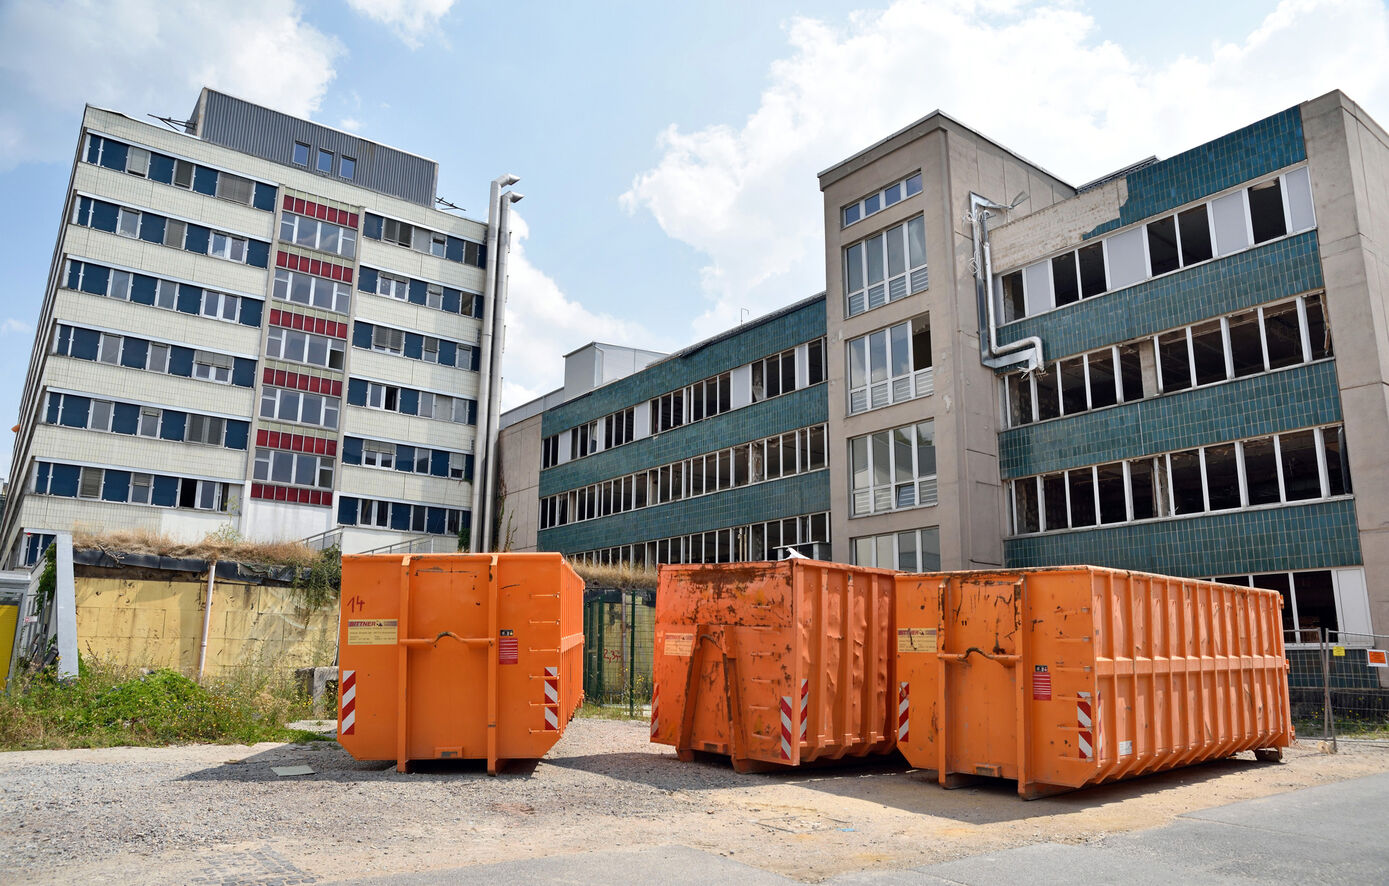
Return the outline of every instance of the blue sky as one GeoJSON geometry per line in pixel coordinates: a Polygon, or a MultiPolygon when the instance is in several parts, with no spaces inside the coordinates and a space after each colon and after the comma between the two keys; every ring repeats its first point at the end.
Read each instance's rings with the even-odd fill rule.
{"type": "MultiPolygon", "coordinates": [[[[129,113],[185,116],[203,83],[433,158],[441,164],[440,194],[482,219],[489,180],[506,171],[521,176],[520,230],[514,247],[505,406],[558,386],[564,353],[594,338],[670,350],[824,287],[817,171],[938,107],[1074,183],[1151,154],[1165,156],[1340,86],[1382,122],[1389,123],[1389,14],[1377,0],[1135,4],[1005,0],[902,0],[898,2],[512,3],[490,4],[432,0],[261,0],[185,6],[147,0],[0,1],[0,202],[0,262],[8,269],[0,325],[0,425],[14,424],[84,101],[129,113]]],[[[0,434],[0,465],[7,465],[13,435],[0,434]]]]}

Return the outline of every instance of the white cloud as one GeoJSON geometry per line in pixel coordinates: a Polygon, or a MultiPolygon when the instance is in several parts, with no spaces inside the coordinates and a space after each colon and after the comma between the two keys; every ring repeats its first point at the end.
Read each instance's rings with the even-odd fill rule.
{"type": "Polygon", "coordinates": [[[511,212],[512,246],[508,258],[508,290],[507,325],[503,363],[502,410],[513,408],[561,386],[563,374],[562,355],[594,340],[660,350],[662,344],[639,325],[605,314],[595,313],[565,296],[557,282],[534,266],[526,255],[525,241],[529,236],[529,228],[518,212],[511,212]]]}
{"type": "Polygon", "coordinates": [[[362,127],[361,121],[352,117],[346,117],[341,120],[338,125],[342,130],[355,133],[360,131],[362,127]]]}
{"type": "Polygon", "coordinates": [[[242,0],[231,15],[219,4],[180,4],[176,9],[159,0],[115,0],[96,4],[79,0],[54,0],[42,3],[12,3],[0,8],[0,88],[7,98],[0,114],[0,170],[31,160],[65,159],[73,153],[73,121],[85,102],[139,116],[147,112],[182,118],[192,109],[201,86],[212,86],[300,117],[318,110],[344,49],[337,40],[306,23],[296,3],[286,0],[242,0]]]}
{"type": "Polygon", "coordinates": [[[1389,99],[1389,12],[1375,0],[1285,0],[1239,42],[1213,46],[1199,57],[1181,56],[1146,65],[1098,32],[1094,20],[1073,3],[952,0],[901,0],[882,12],[852,14],[842,27],[802,17],[787,24],[790,54],[772,65],[759,107],[745,120],[686,132],[673,123],[658,138],[663,153],[655,167],[637,175],[620,202],[629,211],[648,210],[667,233],[708,256],[701,279],[709,305],[695,324],[697,334],[708,334],[736,323],[743,306],[758,314],[824,287],[822,205],[814,173],[938,108],[1077,184],[1151,154],[1167,156],[1337,87],[1383,118],[1389,99]]]}
{"type": "Polygon", "coordinates": [[[412,48],[418,48],[425,33],[436,28],[440,20],[452,7],[454,0],[347,0],[349,6],[361,14],[390,27],[404,43],[412,48]]]}
{"type": "Polygon", "coordinates": [[[13,317],[8,317],[0,322],[0,336],[5,336],[14,333],[28,335],[33,333],[33,326],[29,323],[13,317]]]}

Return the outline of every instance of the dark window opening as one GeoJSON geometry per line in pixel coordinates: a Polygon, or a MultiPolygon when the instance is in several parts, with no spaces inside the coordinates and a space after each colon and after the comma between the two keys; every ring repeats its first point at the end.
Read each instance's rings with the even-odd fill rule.
{"type": "Polygon", "coordinates": [[[1087,356],[1091,408],[1098,408],[1113,405],[1119,401],[1116,391],[1113,352],[1108,349],[1092,353],[1087,356]]]}
{"type": "Polygon", "coordinates": [[[1272,438],[1264,437],[1245,441],[1241,444],[1243,453],[1249,506],[1278,503],[1280,499],[1278,472],[1272,438]]]}
{"type": "MultiPolygon", "coordinates": [[[[1294,608],[1291,592],[1290,576],[1286,573],[1271,573],[1252,576],[1252,583],[1253,587],[1269,590],[1277,590],[1283,597],[1282,617],[1283,629],[1288,632],[1294,629],[1294,622],[1293,618],[1294,608]]],[[[1314,636],[1310,641],[1315,642],[1318,638],[1314,636]]]]}
{"type": "Polygon", "coordinates": [[[1210,510],[1225,510],[1241,507],[1241,501],[1238,471],[1234,443],[1229,443],[1205,448],[1205,462],[1210,510]]]}
{"type": "Polygon", "coordinates": [[[1050,531],[1068,528],[1067,505],[1067,488],[1064,474],[1058,473],[1042,476],[1042,488],[1045,510],[1045,530],[1050,531]]]}
{"type": "Polygon", "coordinates": [[[1140,346],[1136,344],[1127,344],[1119,347],[1119,362],[1123,399],[1127,402],[1139,400],[1143,398],[1143,379],[1140,346]]]}
{"type": "Polygon", "coordinates": [[[1075,258],[1075,253],[1069,252],[1052,259],[1053,288],[1055,296],[1055,304],[1059,306],[1077,301],[1080,297],[1075,258]]]}
{"type": "Polygon", "coordinates": [[[924,318],[918,318],[912,321],[911,345],[912,353],[912,364],[913,372],[932,367],[931,335],[929,321],[924,318]]]}
{"type": "Polygon", "coordinates": [[[1228,324],[1231,354],[1234,376],[1238,378],[1264,371],[1263,354],[1257,312],[1249,311],[1229,317],[1228,324]]]}
{"type": "Polygon", "coordinates": [[[1096,524],[1094,478],[1090,468],[1069,471],[1067,475],[1070,500],[1072,527],[1092,526],[1096,524]]]}
{"type": "Polygon", "coordinates": [[[1032,422],[1032,388],[1029,376],[1022,374],[1014,374],[1007,377],[1009,412],[1009,427],[1016,427],[1032,422]]]}
{"type": "Polygon", "coordinates": [[[1182,390],[1192,386],[1186,330],[1179,330],[1158,336],[1158,357],[1161,374],[1163,393],[1182,390]]]}
{"type": "Polygon", "coordinates": [[[1207,211],[1207,207],[1203,204],[1181,213],[1177,216],[1180,234],[1182,262],[1184,266],[1211,259],[1213,255],[1207,211]]]}
{"type": "Polygon", "coordinates": [[[1205,509],[1199,451],[1191,450],[1172,454],[1170,458],[1171,466],[1170,471],[1173,497],[1174,513],[1178,515],[1203,512],[1205,509]]]}
{"type": "Polygon", "coordinates": [[[1176,236],[1176,224],[1174,218],[1168,217],[1147,224],[1147,236],[1149,251],[1151,274],[1155,276],[1177,270],[1180,266],[1176,236]]]}
{"type": "Polygon", "coordinates": [[[1193,326],[1191,332],[1191,339],[1196,375],[1196,384],[1203,385],[1225,380],[1227,376],[1225,363],[1224,344],[1220,321],[1216,320],[1193,326]]]}
{"type": "Polygon", "coordinates": [[[1097,467],[1100,507],[1100,522],[1104,524],[1124,522],[1127,518],[1127,511],[1123,463],[1113,463],[1097,467]]]}
{"type": "Polygon", "coordinates": [[[1016,533],[1032,533],[1040,531],[1037,483],[1036,478],[1029,478],[1024,480],[1017,481],[1014,485],[1015,503],[1015,517],[1016,533]]]}
{"type": "Polygon", "coordinates": [[[1309,430],[1280,435],[1278,439],[1287,501],[1294,501],[1321,497],[1320,477],[1313,430],[1309,430]]]}
{"type": "Polygon", "coordinates": [[[1334,428],[1327,428],[1322,431],[1325,454],[1329,493],[1331,495],[1344,495],[1352,492],[1345,441],[1344,428],[1339,426],[1334,428]]]}
{"type": "Polygon", "coordinates": [[[1002,299],[1003,321],[1008,322],[1024,317],[1026,313],[1022,276],[1022,272],[1014,272],[1003,277],[1001,282],[1002,288],[1002,299]]]}
{"type": "Polygon", "coordinates": [[[1036,376],[1037,410],[1038,421],[1059,417],[1060,413],[1060,401],[1057,383],[1057,372],[1041,373],[1036,376]]]}
{"type": "Polygon", "coordinates": [[[1318,642],[1320,630],[1337,631],[1339,627],[1337,618],[1332,576],[1330,571],[1296,572],[1293,577],[1296,599],[1296,610],[1299,633],[1299,639],[1303,642],[1318,642]]]}
{"type": "Polygon", "coordinates": [[[1303,362],[1300,327],[1295,301],[1263,308],[1264,328],[1267,345],[1269,369],[1275,369],[1298,364],[1303,362]]]}
{"type": "Polygon", "coordinates": [[[1063,410],[1067,415],[1085,411],[1087,407],[1085,370],[1083,358],[1078,357],[1058,362],[1063,410]]]}
{"type": "Polygon", "coordinates": [[[1278,179],[1273,180],[1251,187],[1248,192],[1253,235],[1255,243],[1262,243],[1272,239],[1286,235],[1287,231],[1283,208],[1280,183],[1278,179]]]}
{"type": "Polygon", "coordinates": [[[1101,294],[1107,290],[1107,283],[1102,242],[1081,248],[1078,252],[1081,283],[1081,292],[1084,297],[1090,297],[1101,294]]]}
{"type": "Polygon", "coordinates": [[[180,479],[178,507],[185,508],[192,508],[196,507],[197,499],[197,481],[184,478],[180,479]]]}
{"type": "Polygon", "coordinates": [[[1129,463],[1130,483],[1130,492],[1133,509],[1133,520],[1151,519],[1157,516],[1156,505],[1155,476],[1151,459],[1135,460],[1129,463]]]}
{"type": "Polygon", "coordinates": [[[1317,294],[1308,296],[1304,300],[1312,359],[1322,359],[1333,355],[1329,326],[1326,319],[1322,296],[1317,294]]]}

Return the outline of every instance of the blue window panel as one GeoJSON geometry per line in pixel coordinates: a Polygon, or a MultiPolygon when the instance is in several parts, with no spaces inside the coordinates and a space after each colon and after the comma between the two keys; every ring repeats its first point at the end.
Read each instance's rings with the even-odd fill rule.
{"type": "Polygon", "coordinates": [[[466,417],[466,423],[475,425],[477,421],[477,405],[476,401],[470,400],[464,400],[467,408],[466,417]]]}
{"type": "Polygon", "coordinates": [[[194,353],[193,349],[175,345],[170,348],[169,374],[185,377],[191,377],[194,353]]]}
{"type": "Polygon", "coordinates": [[[398,444],[396,448],[395,461],[395,470],[408,473],[414,472],[415,447],[403,444],[398,444]]]}
{"type": "Polygon", "coordinates": [[[347,391],[347,400],[349,405],[360,406],[364,406],[366,402],[366,397],[367,383],[363,380],[354,378],[348,380],[347,391]]]}
{"type": "Polygon", "coordinates": [[[460,517],[460,527],[464,529],[471,529],[471,510],[462,510],[460,517]]]}
{"type": "Polygon", "coordinates": [[[44,422],[48,424],[58,424],[63,398],[62,394],[50,392],[48,396],[44,422]]]}
{"type": "Polygon", "coordinates": [[[390,520],[391,528],[397,530],[408,531],[410,528],[411,506],[399,503],[391,503],[391,509],[390,520]]]}
{"type": "Polygon", "coordinates": [[[172,184],[175,162],[173,158],[162,154],[151,152],[149,170],[149,179],[165,184],[172,184]]]}
{"type": "Polygon", "coordinates": [[[262,322],[263,308],[263,301],[247,299],[243,298],[240,302],[239,324],[251,327],[260,327],[262,322]]]}
{"type": "Polygon", "coordinates": [[[357,287],[360,291],[373,292],[377,290],[378,282],[378,271],[365,267],[361,267],[358,274],[357,283],[357,287]]]}
{"type": "Polygon", "coordinates": [[[344,464],[355,465],[360,465],[362,456],[363,447],[363,443],[362,439],[348,436],[344,438],[341,454],[341,459],[344,464]]]}
{"type": "Polygon", "coordinates": [[[253,205],[255,209],[274,212],[277,187],[260,182],[256,182],[254,186],[254,192],[253,205]]]}
{"type": "Polygon", "coordinates": [[[358,320],[353,323],[353,346],[355,347],[369,350],[372,345],[373,328],[372,324],[358,320]]]}
{"type": "Polygon", "coordinates": [[[449,461],[449,452],[438,450],[432,450],[430,460],[430,474],[434,476],[444,477],[448,477],[449,461]]]}
{"type": "Polygon", "coordinates": [[[466,245],[465,263],[481,268],[486,268],[486,250],[479,244],[468,241],[466,245]]]}
{"type": "Polygon", "coordinates": [[[137,433],[140,408],[134,404],[122,403],[115,403],[113,409],[112,430],[117,433],[132,435],[137,433]]]}
{"type": "Polygon", "coordinates": [[[86,264],[81,285],[81,290],[93,294],[104,295],[108,287],[109,269],[98,265],[86,264]]]}
{"type": "Polygon", "coordinates": [[[461,313],[462,309],[462,300],[463,294],[459,290],[447,288],[443,288],[443,292],[442,307],[444,311],[451,313],[461,313]]]}
{"type": "Polygon", "coordinates": [[[72,335],[71,356],[87,360],[95,361],[99,350],[99,333],[93,330],[73,327],[72,335]]]}
{"type": "Polygon", "coordinates": [[[446,534],[446,509],[437,507],[430,507],[427,509],[426,528],[426,532],[433,534],[446,534]]]}
{"type": "Polygon", "coordinates": [[[131,301],[143,305],[154,305],[157,287],[156,278],[141,274],[136,274],[133,278],[131,294],[131,301]]]}
{"type": "Polygon", "coordinates": [[[122,143],[113,141],[109,139],[105,139],[100,163],[104,167],[121,171],[125,171],[128,154],[128,146],[122,143]]]}
{"type": "Polygon", "coordinates": [[[70,356],[71,350],[73,328],[63,324],[58,324],[55,336],[55,342],[54,347],[55,353],[66,356],[70,356]]]}
{"type": "Polygon", "coordinates": [[[237,420],[227,420],[225,426],[224,446],[229,449],[246,451],[248,443],[249,422],[237,420]]]}
{"type": "Polygon", "coordinates": [[[448,366],[455,366],[457,363],[457,345],[453,342],[445,340],[440,340],[439,347],[438,360],[440,364],[448,366]]]}
{"type": "Polygon", "coordinates": [[[407,388],[401,388],[399,399],[399,411],[404,414],[414,415],[418,415],[419,391],[407,388]]]}
{"type": "Polygon", "coordinates": [[[446,240],[446,245],[445,258],[451,261],[463,263],[465,255],[465,242],[459,238],[448,236],[446,240]]]}
{"type": "Polygon", "coordinates": [[[130,480],[130,472],[110,469],[106,469],[104,473],[101,497],[105,501],[125,503],[128,499],[130,480]]]}
{"type": "Polygon", "coordinates": [[[254,387],[255,381],[256,361],[247,358],[235,357],[232,375],[232,385],[243,387],[254,387]]]}
{"type": "Polygon", "coordinates": [[[34,488],[44,495],[48,490],[52,464],[45,462],[39,462],[36,464],[35,479],[35,484],[34,488]]]}
{"type": "Polygon", "coordinates": [[[158,244],[162,244],[164,239],[166,224],[166,218],[150,213],[143,213],[140,226],[139,237],[142,241],[158,244]]]}
{"type": "Polygon", "coordinates": [[[76,215],[78,219],[78,224],[85,226],[89,224],[88,217],[91,211],[94,201],[90,198],[86,197],[78,197],[78,207],[76,215]]]}
{"type": "Polygon", "coordinates": [[[416,359],[422,359],[423,336],[419,334],[410,332],[405,332],[404,339],[403,353],[407,358],[416,359]]]}
{"type": "Polygon", "coordinates": [[[122,351],[121,360],[121,365],[136,369],[144,369],[146,365],[148,349],[148,342],[142,339],[130,337],[126,337],[122,351]]]}
{"type": "Polygon", "coordinates": [[[155,475],[152,480],[152,487],[151,500],[153,505],[165,507],[173,507],[177,504],[178,480],[175,476],[155,475]]]}
{"type": "Polygon", "coordinates": [[[206,255],[208,251],[210,233],[209,229],[200,225],[189,223],[186,228],[184,247],[187,251],[206,255]]]}
{"type": "Polygon", "coordinates": [[[338,501],[338,524],[346,526],[353,526],[357,525],[358,501],[356,498],[343,496],[340,495],[338,501]]]}
{"type": "Polygon", "coordinates": [[[181,312],[195,315],[200,312],[203,290],[199,287],[188,284],[179,284],[176,302],[176,309],[181,312]]]}
{"type": "Polygon", "coordinates": [[[474,473],[474,461],[475,457],[471,454],[464,455],[464,474],[463,479],[472,482],[474,473]]]}
{"type": "Polygon", "coordinates": [[[483,295],[473,295],[472,317],[480,319],[484,317],[485,309],[485,300],[483,295]]]}
{"type": "Polygon", "coordinates": [[[88,397],[73,395],[64,395],[59,419],[59,423],[65,426],[85,428],[87,424],[90,401],[88,397]]]}
{"type": "Polygon", "coordinates": [[[251,266],[262,268],[267,268],[268,262],[269,244],[265,242],[256,240],[249,240],[247,245],[246,254],[246,263],[251,266]]]}
{"type": "Polygon", "coordinates": [[[93,200],[91,227],[115,234],[117,227],[118,205],[99,200],[93,200]]]}
{"type": "Polygon", "coordinates": [[[471,347],[468,349],[470,352],[470,368],[474,371],[480,371],[480,349],[471,347]]]}
{"type": "Polygon", "coordinates": [[[376,240],[380,240],[382,236],[383,222],[383,218],[377,215],[366,213],[364,218],[363,229],[364,236],[376,240]]]}
{"type": "Polygon", "coordinates": [[[193,185],[192,189],[196,192],[215,197],[218,171],[202,166],[196,166],[194,170],[193,185]]]}
{"type": "Polygon", "coordinates": [[[408,297],[409,302],[418,305],[422,305],[426,304],[427,298],[427,284],[421,281],[411,279],[409,288],[408,297]]]}
{"type": "Polygon", "coordinates": [[[65,287],[71,290],[78,290],[83,266],[83,262],[73,261],[69,261],[65,287]]]}
{"type": "Polygon", "coordinates": [[[49,484],[49,490],[50,494],[68,497],[77,497],[80,469],[77,465],[53,464],[51,470],[51,476],[49,484]]]}
{"type": "Polygon", "coordinates": [[[160,429],[160,437],[165,440],[184,441],[187,415],[183,412],[169,409],[163,409],[160,429]]]}
{"type": "Polygon", "coordinates": [[[85,161],[89,163],[96,164],[104,141],[102,137],[95,135],[89,135],[88,143],[85,161]]]}

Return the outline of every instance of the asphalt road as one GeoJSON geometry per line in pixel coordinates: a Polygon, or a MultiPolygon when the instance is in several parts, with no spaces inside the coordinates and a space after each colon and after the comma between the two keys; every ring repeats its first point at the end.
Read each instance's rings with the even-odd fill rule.
{"type": "MultiPolygon", "coordinates": [[[[825,881],[836,886],[895,886],[899,884],[944,884],[978,886],[1013,883],[1121,884],[1125,886],[1318,882],[1383,883],[1389,875],[1389,777],[1388,773],[1236,803],[1187,814],[1162,827],[1126,833],[1083,845],[1040,843],[908,870],[857,872],[825,881]]],[[[715,854],[678,846],[660,846],[634,851],[598,851],[447,870],[338,881],[351,886],[469,886],[473,884],[524,883],[546,886],[607,886],[614,883],[657,883],[663,886],[706,886],[711,883],[737,882],[741,886],[783,886],[797,882],[715,854]]]]}

